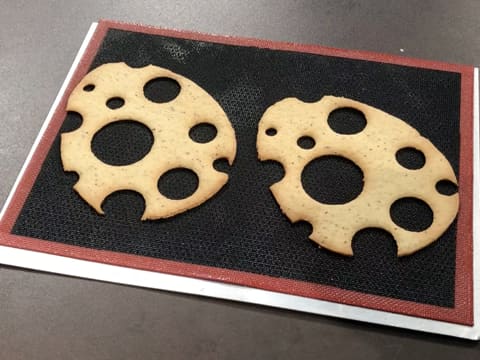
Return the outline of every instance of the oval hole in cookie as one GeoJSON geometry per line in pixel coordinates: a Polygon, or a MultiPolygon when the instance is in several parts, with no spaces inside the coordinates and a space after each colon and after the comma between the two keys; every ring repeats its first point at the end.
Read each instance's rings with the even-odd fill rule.
{"type": "Polygon", "coordinates": [[[436,189],[440,194],[449,196],[454,194],[458,192],[458,187],[456,184],[449,180],[441,180],[436,183],[436,189]]]}
{"type": "Polygon", "coordinates": [[[79,128],[83,122],[83,118],[80,113],[72,111],[68,111],[65,119],[62,125],[61,132],[70,132],[75,130],[79,128]]]}
{"type": "Polygon", "coordinates": [[[193,194],[194,194],[198,187],[199,181],[197,174],[192,170],[185,168],[176,168],[168,171],[161,176],[158,182],[158,189],[162,195],[173,200],[179,200],[187,198],[193,194]]]}
{"type": "Polygon", "coordinates": [[[109,165],[128,165],[136,162],[143,158],[150,150],[153,144],[153,135],[149,128],[138,121],[130,120],[121,120],[109,124],[98,131],[94,136],[91,145],[91,149],[97,158],[109,165]]]}
{"type": "Polygon", "coordinates": [[[433,213],[429,205],[420,199],[412,197],[407,197],[396,200],[390,207],[390,215],[393,222],[397,225],[406,230],[414,232],[420,232],[429,228],[433,222],[433,213]]]}
{"type": "Polygon", "coordinates": [[[331,129],[337,133],[342,134],[350,135],[358,133],[362,131],[365,127],[367,123],[365,116],[362,112],[358,110],[353,108],[346,107],[344,108],[339,108],[331,112],[328,117],[327,121],[331,129]]]}
{"type": "Polygon", "coordinates": [[[329,204],[344,204],[356,198],[363,191],[363,172],[354,162],[341,156],[327,155],[315,159],[308,163],[303,170],[301,178],[303,187],[307,194],[320,203],[329,204]]]}
{"type": "Polygon", "coordinates": [[[315,146],[315,141],[312,137],[308,136],[301,136],[297,141],[297,145],[301,148],[306,150],[311,149],[315,146]]]}
{"type": "Polygon", "coordinates": [[[217,130],[215,126],[209,123],[204,122],[196,125],[191,128],[189,132],[189,137],[194,141],[198,143],[207,143],[211,141],[215,138],[217,134],[217,130]]]}
{"type": "Polygon", "coordinates": [[[399,164],[408,169],[412,170],[416,170],[422,168],[425,164],[425,157],[423,152],[412,147],[406,147],[401,149],[396,152],[396,158],[399,164]]]}
{"type": "Polygon", "coordinates": [[[106,106],[112,110],[117,109],[123,106],[125,103],[124,99],[123,99],[120,97],[113,97],[109,99],[108,99],[106,103],[106,106]]]}
{"type": "Polygon", "coordinates": [[[275,136],[277,134],[277,130],[274,128],[269,128],[265,131],[266,135],[271,136],[275,136]]]}
{"type": "Polygon", "coordinates": [[[90,92],[94,90],[95,89],[95,85],[91,84],[87,84],[87,85],[83,87],[83,90],[87,92],[90,92]]]}
{"type": "Polygon", "coordinates": [[[177,97],[179,93],[181,88],[179,84],[176,80],[170,78],[164,77],[160,77],[151,80],[146,83],[144,87],[144,94],[147,99],[153,102],[158,103],[165,103],[171,101],[177,97]]]}

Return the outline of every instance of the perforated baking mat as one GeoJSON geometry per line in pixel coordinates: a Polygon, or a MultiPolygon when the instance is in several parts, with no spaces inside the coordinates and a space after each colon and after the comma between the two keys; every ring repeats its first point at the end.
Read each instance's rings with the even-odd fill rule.
{"type": "MultiPolygon", "coordinates": [[[[479,287],[473,272],[479,254],[474,254],[475,217],[478,213],[478,101],[477,68],[357,51],[174,31],[107,21],[93,24],[3,209],[0,227],[0,261],[7,264],[102,280],[243,301],[475,339],[479,337],[478,312],[474,299],[479,287]],[[460,209],[457,218],[438,240],[413,255],[397,258],[394,237],[378,228],[357,233],[353,242],[354,257],[345,257],[321,248],[307,238],[312,229],[307,223],[292,224],[282,212],[268,188],[283,176],[282,167],[275,163],[258,161],[256,139],[259,121],[268,107],[287,97],[294,97],[307,102],[317,101],[325,95],[348,97],[380,109],[403,120],[421,133],[448,159],[459,180],[460,209]],[[81,122],[76,114],[66,112],[66,102],[71,92],[85,74],[103,64],[117,62],[138,68],[151,64],[166,68],[193,81],[209,93],[223,108],[234,128],[237,144],[236,158],[232,166],[219,162],[216,168],[229,174],[228,183],[214,196],[200,206],[168,219],[139,221],[145,205],[139,193],[123,191],[110,195],[102,206],[106,215],[98,215],[73,189],[77,175],[63,171],[60,154],[60,134],[75,129],[81,122]]],[[[331,159],[304,172],[302,182],[312,197],[352,198],[358,190],[358,174],[344,163],[331,159]],[[324,173],[337,175],[337,181],[329,181],[324,173]]],[[[131,120],[96,136],[91,149],[106,162],[122,163],[149,149],[152,140],[131,120]]],[[[428,219],[429,210],[413,206],[392,216],[400,217],[405,224],[414,228],[428,219]]],[[[175,195],[192,186],[192,178],[180,172],[160,186],[175,195]]],[[[351,123],[343,121],[345,117],[359,114],[337,114],[339,123],[347,133],[351,123]]]]}

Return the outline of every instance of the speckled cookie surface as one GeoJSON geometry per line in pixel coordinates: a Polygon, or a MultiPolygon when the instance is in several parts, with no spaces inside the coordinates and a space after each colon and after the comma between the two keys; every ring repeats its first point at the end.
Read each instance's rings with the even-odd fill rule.
{"type": "Polygon", "coordinates": [[[445,156],[426,138],[405,122],[380,110],[362,103],[341,97],[325,96],[316,103],[306,103],[294,98],[287,98],[271,106],[264,114],[258,128],[257,149],[260,160],[274,160],[280,162],[285,170],[285,178],[271,186],[271,191],[282,210],[293,223],[304,219],[314,226],[310,238],[322,247],[344,255],[353,255],[351,243],[355,233],[366,228],[379,228],[389,231],[396,241],[399,256],[411,254],[435,241],[445,232],[456,216],[459,204],[458,194],[444,195],[436,189],[437,182],[446,181],[457,184],[455,173],[445,156]],[[362,170],[364,179],[362,192],[354,199],[342,204],[330,204],[322,203],[310,197],[302,186],[302,171],[313,160],[324,156],[340,156],[352,161],[362,170]],[[398,226],[391,218],[390,209],[395,202],[406,198],[419,199],[427,204],[433,212],[433,223],[423,231],[411,231],[398,226]],[[337,133],[329,125],[327,120],[330,113],[338,108],[353,108],[363,113],[367,122],[363,130],[352,134],[337,133]],[[398,162],[395,154],[404,147],[420,150],[425,155],[425,163],[420,169],[408,169],[398,162]],[[303,137],[310,137],[315,144],[308,148],[299,147],[298,140],[303,137]]]}
{"type": "Polygon", "coordinates": [[[82,198],[99,213],[103,214],[102,205],[105,198],[113,192],[121,190],[132,190],[141,194],[145,202],[145,210],[141,219],[156,219],[170,217],[199,205],[217,193],[228,180],[228,175],[214,169],[213,162],[218,159],[226,159],[232,164],[236,151],[236,143],[234,131],[226,115],[220,106],[207,92],[190,80],[166,69],[151,65],[140,68],[132,68],[124,63],[109,63],[101,66],[86,75],[73,91],[68,101],[67,110],[79,113],[83,119],[81,126],[72,132],[61,134],[61,156],[64,170],[78,173],[79,179],[74,188],[82,198]],[[150,150],[144,157],[133,163],[119,166],[107,164],[101,160],[92,152],[91,146],[94,135],[107,125],[128,120],[133,120],[147,127],[152,132],[153,142],[150,150]],[[198,186],[194,193],[182,199],[171,199],[161,193],[158,187],[159,178],[167,172],[175,169],[186,169],[195,173],[198,178],[198,186]],[[144,93],[144,88],[147,83],[158,78],[166,78],[176,81],[180,88],[178,95],[170,101],[159,103],[149,100],[144,93]],[[209,142],[198,142],[189,137],[189,131],[195,126],[204,122],[216,128],[216,136],[209,142]],[[111,99],[119,99],[124,103],[115,108],[111,108],[106,105],[111,99]]]}

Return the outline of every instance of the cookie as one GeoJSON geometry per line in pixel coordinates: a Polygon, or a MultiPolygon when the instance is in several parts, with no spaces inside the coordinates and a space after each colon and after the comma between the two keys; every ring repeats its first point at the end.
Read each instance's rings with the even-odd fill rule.
{"type": "Polygon", "coordinates": [[[185,77],[163,68],[152,65],[141,68],[132,68],[124,63],[108,63],[100,66],[86,75],[75,88],[68,99],[67,110],[79,113],[82,117],[82,124],[78,129],[61,135],[61,158],[64,170],[76,172],[80,178],[74,186],[75,191],[92,207],[100,214],[103,214],[102,203],[107,196],[114,192],[122,190],[134,190],[143,196],[145,204],[142,220],[166,218],[176,215],[201,204],[218,192],[228,180],[228,175],[214,169],[213,164],[216,159],[227,159],[230,165],[233,163],[236,151],[236,141],[233,128],[221,106],[201,87],[185,77]],[[98,158],[92,151],[92,142],[95,135],[110,124],[133,120],[147,127],[153,138],[153,143],[147,154],[137,161],[128,164],[116,165],[108,164],[98,158]],[[197,189],[188,197],[174,200],[162,194],[158,186],[159,179],[168,172],[176,169],[186,169],[195,173],[198,179],[197,189]],[[174,98],[163,102],[149,99],[144,92],[145,86],[156,79],[168,79],[177,83],[180,91],[174,98]],[[199,140],[191,137],[191,129],[201,124],[216,128],[216,135],[209,141],[199,140]]]}
{"type": "Polygon", "coordinates": [[[325,96],[318,102],[306,103],[294,98],[287,98],[269,107],[262,117],[258,127],[257,144],[259,160],[275,160],[283,165],[285,174],[282,180],[274,184],[270,188],[283,213],[293,222],[304,220],[310,223],[313,228],[310,238],[322,247],[343,255],[353,255],[352,240],[355,234],[364,228],[381,228],[391,233],[396,242],[398,256],[409,255],[425,247],[438,239],[455,219],[459,205],[459,193],[443,194],[436,188],[440,182],[447,181],[457,185],[456,176],[448,160],[430,141],[405,122],[378,109],[356,101],[341,97],[325,96]],[[311,197],[302,186],[302,174],[306,166],[314,160],[325,156],[340,156],[353,162],[363,173],[363,189],[357,197],[342,204],[322,203],[311,197]],[[429,206],[433,214],[433,222],[429,227],[420,231],[411,231],[395,223],[391,215],[391,208],[397,201],[410,198],[419,199],[429,206]],[[352,108],[362,112],[366,120],[365,127],[357,132],[350,134],[336,132],[328,123],[329,114],[339,108],[352,108]],[[397,155],[400,150],[412,147],[424,154],[425,162],[419,169],[407,168],[399,162],[397,155]],[[313,142],[309,146],[298,146],[300,138],[308,138],[313,142]]]}

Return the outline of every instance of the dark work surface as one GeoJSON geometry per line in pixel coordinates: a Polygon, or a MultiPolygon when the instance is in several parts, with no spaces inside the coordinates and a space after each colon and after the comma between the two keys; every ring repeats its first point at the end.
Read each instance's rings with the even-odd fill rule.
{"type": "MultiPolygon", "coordinates": [[[[142,222],[143,202],[139,194],[122,192],[109,195],[104,207],[107,216],[99,216],[71,189],[76,177],[63,172],[60,157],[60,134],[56,138],[33,188],[13,229],[13,233],[67,244],[210,266],[316,283],[411,301],[447,307],[454,305],[455,252],[455,224],[431,246],[411,256],[398,259],[394,242],[390,235],[377,230],[363,231],[354,237],[354,258],[341,256],[320,248],[307,239],[312,227],[305,224],[292,225],[281,213],[268,188],[282,176],[281,167],[257,161],[256,144],[257,124],[268,107],[289,96],[306,101],[317,101],[325,95],[343,96],[369,104],[404,120],[429,139],[447,158],[458,174],[460,74],[342,58],[209,43],[115,30],[109,30],[92,64],[92,69],[102,64],[122,61],[133,67],[142,67],[151,64],[167,68],[192,80],[203,88],[220,103],[234,127],[237,141],[237,156],[232,168],[227,170],[231,178],[221,192],[200,206],[170,219],[142,222]]],[[[99,131],[95,147],[109,163],[128,164],[146,152],[140,146],[154,141],[140,137],[121,146],[130,131],[136,131],[138,124],[124,121],[124,129],[99,131]]],[[[305,181],[316,195],[323,197],[335,192],[349,199],[355,199],[352,172],[338,173],[339,165],[332,161],[320,170],[312,169],[305,181]],[[325,175],[345,185],[341,188],[318,186],[320,176],[325,175]]],[[[400,217],[408,225],[431,214],[427,206],[426,211],[410,211],[400,217]]],[[[178,191],[187,187],[190,179],[178,176],[172,189],[178,191]]],[[[60,132],[72,131],[72,122],[68,119],[60,132]]],[[[164,106],[175,106],[174,100],[164,106]]]]}
{"type": "MultiPolygon", "coordinates": [[[[344,359],[358,357],[375,359],[396,358],[476,359],[480,354],[480,346],[475,343],[426,334],[267,308],[62,277],[4,267],[0,269],[0,358],[13,359],[112,359],[151,358],[202,359],[229,358],[312,359],[321,357],[344,359]]],[[[480,55],[479,26],[480,3],[473,1],[390,1],[336,1],[279,3],[272,1],[246,3],[202,1],[195,5],[171,1],[161,2],[30,2],[1,2],[0,73],[2,88],[0,95],[0,117],[3,125],[0,140],[0,156],[2,167],[0,182],[1,197],[4,201],[57,92],[90,23],[102,17],[205,32],[283,40],[386,52],[443,61],[476,64],[480,55]]]]}

